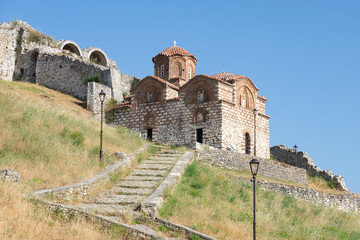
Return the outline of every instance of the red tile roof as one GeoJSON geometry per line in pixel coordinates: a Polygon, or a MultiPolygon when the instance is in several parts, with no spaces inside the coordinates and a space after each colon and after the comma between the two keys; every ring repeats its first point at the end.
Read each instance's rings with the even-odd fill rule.
{"type": "Polygon", "coordinates": [[[130,107],[130,102],[125,102],[123,103],[122,103],[114,107],[113,109],[118,109],[130,107]]]}
{"type": "Polygon", "coordinates": [[[160,55],[167,56],[179,55],[184,56],[190,56],[196,59],[194,60],[197,60],[197,58],[192,54],[188,52],[188,51],[181,47],[177,46],[172,46],[164,50],[160,53],[154,57],[153,56],[153,63],[155,58],[160,55]]]}
{"type": "Polygon", "coordinates": [[[246,76],[242,75],[238,75],[231,73],[227,72],[223,72],[221,73],[220,73],[213,75],[214,78],[225,81],[236,80],[240,79],[246,76]]]}

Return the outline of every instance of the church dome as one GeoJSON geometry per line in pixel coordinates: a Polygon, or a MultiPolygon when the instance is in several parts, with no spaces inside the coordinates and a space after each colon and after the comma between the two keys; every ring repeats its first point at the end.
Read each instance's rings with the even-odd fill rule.
{"type": "Polygon", "coordinates": [[[168,57],[176,55],[184,56],[188,56],[192,57],[196,60],[198,59],[192,54],[188,52],[188,51],[181,47],[177,46],[171,46],[164,50],[160,53],[154,57],[153,58],[153,63],[155,59],[155,58],[162,55],[163,56],[168,56],[168,57]]]}

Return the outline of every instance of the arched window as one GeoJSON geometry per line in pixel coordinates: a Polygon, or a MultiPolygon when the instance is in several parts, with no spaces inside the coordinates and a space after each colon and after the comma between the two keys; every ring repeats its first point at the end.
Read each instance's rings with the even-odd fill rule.
{"type": "Polygon", "coordinates": [[[197,93],[197,102],[204,102],[205,100],[205,91],[203,90],[199,90],[197,93]]]}
{"type": "Polygon", "coordinates": [[[249,133],[247,132],[245,135],[245,154],[250,154],[251,146],[251,142],[249,133]]]}
{"type": "Polygon", "coordinates": [[[154,98],[153,93],[151,90],[151,92],[147,92],[146,97],[146,102],[153,102],[153,96],[154,98]]]}
{"type": "Polygon", "coordinates": [[[192,70],[190,66],[188,69],[189,75],[189,79],[191,79],[192,74],[192,70]]]}
{"type": "Polygon", "coordinates": [[[182,77],[182,65],[179,63],[177,63],[178,77],[182,77]]]}
{"type": "Polygon", "coordinates": [[[164,79],[164,75],[165,67],[164,65],[161,65],[160,70],[160,78],[164,79]]]}

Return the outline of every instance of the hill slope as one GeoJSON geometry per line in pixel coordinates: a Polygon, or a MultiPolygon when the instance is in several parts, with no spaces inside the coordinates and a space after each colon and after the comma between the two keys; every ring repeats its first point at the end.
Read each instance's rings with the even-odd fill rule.
{"type": "MultiPolygon", "coordinates": [[[[186,170],[181,182],[175,189],[173,194],[168,194],[165,203],[159,211],[160,216],[172,221],[189,227],[219,239],[252,239],[252,186],[243,180],[244,173],[237,171],[232,171],[194,162],[186,170]]],[[[296,240],[301,239],[309,240],[314,239],[360,239],[360,215],[340,211],[335,209],[318,206],[298,200],[290,196],[284,196],[257,188],[257,239],[292,239],[296,240]]]]}
{"type": "Polygon", "coordinates": [[[9,168],[19,172],[21,179],[19,183],[0,182],[0,239],[84,239],[88,240],[103,239],[118,239],[121,234],[117,229],[103,230],[98,226],[78,220],[64,219],[30,203],[24,197],[24,193],[28,193],[36,189],[48,188],[78,182],[89,177],[105,168],[109,164],[116,160],[110,156],[113,152],[123,152],[130,153],[141,147],[145,143],[134,133],[122,128],[114,128],[104,125],[104,141],[105,161],[104,165],[99,165],[99,142],[100,122],[90,118],[91,113],[82,107],[83,103],[76,99],[64,94],[33,84],[22,82],[7,82],[0,79],[0,169],[9,168]]]}

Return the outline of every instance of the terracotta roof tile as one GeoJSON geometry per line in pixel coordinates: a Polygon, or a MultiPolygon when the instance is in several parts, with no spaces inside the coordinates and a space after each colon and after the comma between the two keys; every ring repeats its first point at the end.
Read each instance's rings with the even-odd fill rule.
{"type": "Polygon", "coordinates": [[[118,109],[130,107],[130,102],[125,102],[123,103],[122,103],[114,107],[113,109],[118,109]]]}
{"type": "Polygon", "coordinates": [[[225,81],[237,80],[242,78],[246,76],[242,75],[238,75],[231,73],[227,72],[224,72],[220,73],[213,75],[214,78],[225,81]]]}
{"type": "Polygon", "coordinates": [[[188,51],[181,47],[177,46],[171,46],[164,50],[160,53],[154,57],[153,58],[153,62],[155,58],[160,55],[167,56],[179,55],[184,56],[190,56],[196,59],[197,61],[197,58],[192,54],[188,52],[188,51]]]}
{"type": "Polygon", "coordinates": [[[179,87],[161,78],[156,76],[149,76],[152,77],[160,81],[161,82],[162,82],[175,89],[177,90],[181,89],[179,87]]]}

